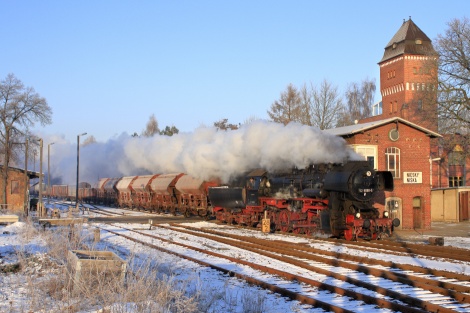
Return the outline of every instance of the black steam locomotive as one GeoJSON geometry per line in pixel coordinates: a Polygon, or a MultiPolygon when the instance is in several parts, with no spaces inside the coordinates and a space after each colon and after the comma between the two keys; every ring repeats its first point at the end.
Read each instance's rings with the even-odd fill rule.
{"type": "Polygon", "coordinates": [[[327,164],[313,165],[303,169],[294,169],[286,173],[270,173],[260,169],[247,173],[244,185],[216,187],[209,188],[208,195],[213,208],[212,212],[218,221],[255,226],[259,225],[263,219],[270,221],[271,229],[280,231],[306,234],[323,233],[336,237],[343,237],[348,240],[353,240],[359,238],[376,239],[391,235],[394,227],[399,226],[400,221],[389,217],[390,212],[386,211],[381,213],[372,205],[376,200],[384,200],[384,191],[393,191],[393,178],[391,173],[387,171],[375,171],[367,161],[352,161],[342,164],[327,164]]]}

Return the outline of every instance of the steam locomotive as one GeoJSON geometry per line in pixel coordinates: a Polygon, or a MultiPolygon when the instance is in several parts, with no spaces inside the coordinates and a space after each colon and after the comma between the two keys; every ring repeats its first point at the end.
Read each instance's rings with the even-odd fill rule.
{"type": "Polygon", "coordinates": [[[385,191],[393,191],[393,178],[391,173],[387,171],[375,171],[367,161],[352,161],[342,164],[328,164],[312,165],[305,169],[295,169],[286,173],[269,173],[264,170],[256,170],[248,173],[245,186],[227,187],[214,187],[209,189],[209,198],[213,208],[213,214],[217,220],[228,223],[235,223],[255,226],[260,224],[263,218],[271,220],[271,228],[279,231],[309,234],[322,232],[335,237],[343,237],[348,240],[353,240],[359,238],[376,239],[391,235],[394,227],[400,226],[400,221],[389,217],[390,212],[384,211],[381,216],[379,210],[373,207],[373,202],[385,191]]]}
{"type": "MultiPolygon", "coordinates": [[[[401,225],[398,219],[391,219],[388,211],[381,212],[372,205],[384,192],[393,190],[393,177],[389,171],[375,171],[367,161],[350,161],[343,164],[324,164],[312,165],[304,169],[293,169],[281,172],[269,172],[263,169],[253,170],[229,185],[222,185],[216,181],[205,181],[183,173],[146,175],[112,178],[103,178],[93,187],[83,185],[79,186],[79,201],[147,211],[153,213],[163,213],[182,214],[186,216],[196,215],[207,218],[214,218],[222,222],[254,226],[260,226],[263,220],[269,220],[272,230],[305,234],[323,233],[351,240],[360,238],[377,239],[391,235],[394,227],[401,225]]],[[[54,190],[65,192],[60,188],[52,186],[50,197],[56,197],[54,190]]]]}

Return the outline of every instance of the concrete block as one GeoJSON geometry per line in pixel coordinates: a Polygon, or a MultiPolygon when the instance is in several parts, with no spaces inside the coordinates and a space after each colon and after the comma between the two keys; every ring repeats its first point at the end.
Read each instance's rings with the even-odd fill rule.
{"type": "Polygon", "coordinates": [[[72,288],[75,295],[82,290],[96,286],[112,286],[116,287],[121,286],[124,282],[128,263],[112,252],[106,251],[68,250],[68,261],[67,266],[69,278],[72,279],[73,286],[72,288]]]}
{"type": "Polygon", "coordinates": [[[429,239],[428,239],[430,244],[432,245],[439,246],[443,246],[444,244],[444,237],[429,237],[429,239]]]}

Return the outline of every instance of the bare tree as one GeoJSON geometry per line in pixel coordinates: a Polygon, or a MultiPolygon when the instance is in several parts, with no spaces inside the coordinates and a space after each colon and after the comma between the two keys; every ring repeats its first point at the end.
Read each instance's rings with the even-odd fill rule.
{"type": "Polygon", "coordinates": [[[52,110],[47,103],[46,99],[42,97],[31,87],[26,87],[15,75],[10,73],[0,83],[0,99],[1,103],[0,112],[0,145],[4,154],[4,158],[2,174],[3,184],[3,195],[2,203],[6,203],[7,186],[8,178],[8,168],[12,154],[16,148],[14,144],[17,141],[28,136],[29,130],[38,121],[42,126],[52,123],[52,110]]]}
{"type": "Polygon", "coordinates": [[[448,24],[444,34],[439,34],[434,41],[434,46],[439,58],[430,58],[430,69],[437,68],[437,97],[434,88],[425,94],[437,103],[438,131],[445,136],[439,141],[440,145],[440,155],[447,155],[446,166],[451,167],[461,167],[463,180],[463,184],[467,185],[467,165],[470,152],[470,134],[469,130],[470,126],[470,20],[464,16],[464,18],[451,20],[448,24]]]}
{"type": "Polygon", "coordinates": [[[439,128],[440,132],[447,133],[459,132],[457,133],[467,134],[470,126],[470,21],[467,17],[462,19],[454,19],[449,22],[447,29],[443,35],[438,35],[435,41],[435,48],[439,56],[438,63],[438,96],[439,128]]]}
{"type": "Polygon", "coordinates": [[[315,123],[312,117],[313,103],[314,92],[314,88],[313,84],[310,84],[310,88],[307,87],[307,84],[305,84],[299,89],[298,95],[300,103],[300,107],[298,109],[300,113],[299,121],[302,124],[311,126],[316,124],[315,123]]]}
{"type": "Polygon", "coordinates": [[[158,127],[158,123],[154,114],[153,114],[149,117],[149,121],[147,122],[145,130],[142,133],[143,136],[147,137],[151,137],[155,135],[160,133],[160,131],[158,127]]]}
{"type": "Polygon", "coordinates": [[[302,123],[303,119],[303,113],[305,112],[305,108],[302,105],[300,94],[296,87],[291,84],[290,83],[287,87],[286,91],[282,92],[279,100],[276,100],[271,106],[270,110],[267,111],[268,115],[272,121],[284,124],[285,125],[293,121],[302,123]]]}
{"type": "Polygon", "coordinates": [[[220,130],[235,130],[239,128],[239,125],[228,123],[228,119],[224,118],[216,122],[214,122],[214,128],[215,127],[220,130]]]}
{"type": "Polygon", "coordinates": [[[286,124],[292,121],[298,122],[305,125],[311,126],[315,126],[321,129],[333,128],[342,108],[342,102],[338,92],[338,88],[325,79],[324,79],[318,87],[311,83],[309,87],[306,83],[299,90],[290,83],[285,92],[281,93],[280,99],[272,104],[271,109],[268,113],[271,119],[276,122],[286,124]]]}
{"type": "Polygon", "coordinates": [[[324,78],[319,88],[312,86],[312,99],[310,107],[311,113],[307,115],[311,117],[311,123],[308,125],[316,126],[323,130],[326,129],[333,128],[335,125],[343,107],[341,98],[338,91],[338,87],[333,85],[324,78]]]}
{"type": "Polygon", "coordinates": [[[359,120],[371,116],[371,110],[373,102],[376,89],[375,80],[370,80],[366,77],[360,84],[356,82],[350,83],[345,93],[346,103],[345,107],[342,113],[337,126],[343,126],[355,124],[354,123],[355,120],[359,120]]]}
{"type": "Polygon", "coordinates": [[[252,115],[250,116],[244,120],[243,124],[246,125],[256,121],[258,121],[261,119],[255,116],[256,115],[252,115]]]}

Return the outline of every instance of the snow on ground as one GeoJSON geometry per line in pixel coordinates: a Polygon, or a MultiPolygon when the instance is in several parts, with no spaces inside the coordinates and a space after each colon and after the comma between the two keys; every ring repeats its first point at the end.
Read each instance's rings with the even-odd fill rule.
{"type": "MultiPolygon", "coordinates": [[[[419,258],[412,256],[387,254],[385,258],[382,252],[372,252],[368,250],[362,250],[358,249],[353,246],[349,247],[346,245],[339,245],[313,239],[309,239],[290,236],[285,236],[279,233],[269,234],[265,234],[255,230],[245,229],[231,228],[224,225],[218,225],[206,222],[195,223],[187,224],[189,226],[195,227],[217,229],[223,230],[223,232],[274,240],[279,240],[291,242],[295,244],[307,244],[314,248],[329,251],[382,260],[386,260],[400,264],[407,264],[439,270],[455,272],[462,274],[470,275],[470,265],[463,262],[448,262],[431,258],[419,258]]],[[[447,245],[463,249],[470,249],[470,237],[445,237],[444,240],[447,245]]],[[[413,237],[410,237],[410,242],[414,242],[413,237]]]]}
{"type": "MultiPolygon", "coordinates": [[[[102,235],[102,239],[96,249],[101,250],[110,250],[126,259],[132,257],[135,266],[144,265],[149,260],[156,260],[154,266],[158,267],[160,272],[169,277],[177,277],[178,281],[191,282],[207,294],[201,299],[201,312],[230,312],[237,313],[248,312],[257,307],[261,309],[252,311],[257,312],[277,313],[286,312],[323,312],[323,310],[313,308],[295,301],[291,301],[276,294],[251,286],[244,282],[221,274],[216,271],[198,265],[192,262],[134,244],[120,237],[108,233],[102,235]],[[253,305],[254,300],[258,301],[259,305],[253,305]]],[[[51,268],[41,268],[41,263],[38,259],[36,263],[30,263],[28,268],[19,273],[0,273],[0,312],[30,312],[30,307],[39,301],[31,290],[31,278],[37,278],[42,270],[41,276],[51,275],[51,268]]],[[[14,265],[24,257],[34,255],[39,259],[43,258],[46,247],[46,243],[38,237],[28,237],[28,225],[20,222],[7,226],[0,226],[0,266],[9,265],[14,265]]],[[[60,311],[49,308],[48,312],[58,312],[60,311]]],[[[91,231],[93,227],[89,226],[90,236],[93,236],[91,231]]],[[[100,312],[93,310],[80,312],[100,312]]]]}
{"type": "MultiPolygon", "coordinates": [[[[134,267],[150,262],[159,269],[159,274],[168,277],[177,277],[178,281],[190,282],[199,289],[204,290],[205,294],[201,299],[200,312],[231,312],[235,313],[250,312],[282,313],[287,312],[323,312],[323,309],[316,309],[295,301],[290,301],[276,294],[251,286],[240,280],[223,275],[215,271],[165,253],[148,249],[107,232],[101,231],[101,240],[95,248],[99,250],[111,250],[126,260],[133,259],[129,266],[134,267]],[[255,308],[253,302],[258,302],[255,308]]],[[[39,301],[31,291],[31,282],[32,278],[43,279],[54,273],[54,265],[46,258],[47,244],[40,231],[32,229],[30,224],[20,222],[5,226],[0,226],[0,269],[16,265],[19,261],[30,260],[33,255],[35,262],[28,262],[21,272],[0,273],[0,312],[29,312],[30,308],[39,301]]],[[[290,241],[295,244],[308,244],[313,247],[331,251],[347,253],[391,261],[456,272],[470,275],[470,264],[447,262],[430,258],[417,258],[409,256],[385,255],[379,252],[362,251],[350,248],[346,245],[336,245],[305,238],[283,236],[279,234],[264,234],[258,231],[234,228],[207,222],[190,223],[191,227],[211,228],[226,232],[272,239],[290,241]]],[[[470,237],[445,237],[445,244],[470,249],[470,237]]],[[[92,238],[95,225],[86,224],[82,231],[92,238]]],[[[163,236],[169,232],[160,228],[155,228],[148,232],[163,236]]],[[[318,299],[326,298],[325,292],[312,291],[318,299]]],[[[124,224],[125,227],[142,229],[142,224],[124,224]]],[[[356,312],[369,312],[371,308],[367,306],[357,308],[356,312]]],[[[251,274],[250,269],[242,268],[243,273],[251,274]]],[[[388,312],[390,311],[374,308],[375,312],[388,312]]],[[[221,260],[221,265],[228,265],[227,260],[221,260]]],[[[263,279],[275,279],[263,274],[263,279]]],[[[95,309],[83,312],[99,312],[95,309]]],[[[114,228],[107,224],[99,226],[114,228]]],[[[201,240],[200,245],[208,244],[201,240]]],[[[171,248],[171,245],[158,244],[171,248]]],[[[172,247],[176,250],[184,250],[180,248],[172,247]]],[[[175,238],[179,236],[169,234],[175,238]]],[[[240,257],[244,254],[241,250],[240,257]]],[[[270,265],[277,264],[273,261],[270,265]]],[[[217,247],[223,251],[223,247],[217,247]]],[[[130,308],[127,312],[133,312],[130,308]]]]}

